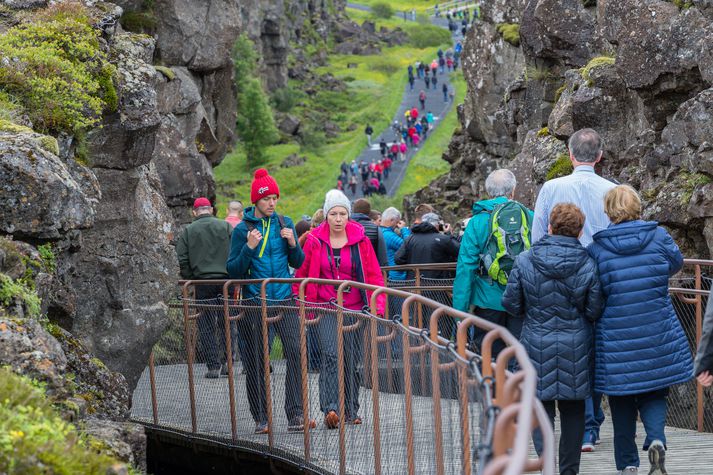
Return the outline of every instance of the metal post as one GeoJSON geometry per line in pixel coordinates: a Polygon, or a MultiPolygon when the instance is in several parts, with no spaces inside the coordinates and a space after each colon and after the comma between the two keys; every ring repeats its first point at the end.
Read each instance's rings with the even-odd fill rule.
{"type": "Polygon", "coordinates": [[[189,328],[189,319],[188,292],[188,286],[192,284],[190,280],[183,285],[182,293],[183,297],[184,323],[184,336],[187,353],[187,365],[189,389],[189,393],[191,417],[192,432],[197,433],[197,426],[196,409],[193,367],[193,353],[191,347],[192,345],[189,328]]]}
{"type": "MultiPolygon", "coordinates": [[[[703,432],[704,426],[704,399],[703,388],[701,384],[697,382],[696,384],[697,390],[697,432],[703,432]]],[[[696,292],[695,299],[696,327],[696,349],[700,343],[702,332],[702,317],[703,313],[702,304],[702,295],[696,292]]],[[[701,267],[698,263],[695,267],[695,289],[700,292],[701,289],[701,267]]]]}
{"type": "Polygon", "coordinates": [[[229,303],[229,282],[226,282],[223,287],[224,321],[225,343],[225,348],[228,374],[229,404],[232,439],[234,443],[237,441],[237,423],[236,414],[235,389],[233,371],[232,343],[231,339],[229,303]]]}
{"type": "Polygon", "coordinates": [[[158,412],[157,401],[156,386],[155,375],[154,358],[154,354],[152,350],[149,359],[149,371],[151,391],[152,405],[153,421],[155,425],[158,425],[158,412]]]}
{"type": "Polygon", "coordinates": [[[304,429],[303,434],[304,454],[305,462],[309,464],[310,458],[310,438],[309,433],[311,421],[309,414],[308,367],[306,329],[306,318],[304,301],[305,301],[305,289],[307,282],[303,281],[300,285],[299,290],[299,327],[300,349],[301,374],[302,378],[301,384],[303,411],[303,417],[304,429]]]}
{"type": "Polygon", "coordinates": [[[268,423],[268,443],[271,450],[274,442],[273,420],[271,390],[271,380],[270,369],[269,348],[268,335],[269,331],[268,326],[268,320],[266,300],[266,287],[270,279],[266,279],[261,286],[261,294],[262,326],[263,360],[263,365],[265,385],[265,390],[266,408],[268,423]]]}

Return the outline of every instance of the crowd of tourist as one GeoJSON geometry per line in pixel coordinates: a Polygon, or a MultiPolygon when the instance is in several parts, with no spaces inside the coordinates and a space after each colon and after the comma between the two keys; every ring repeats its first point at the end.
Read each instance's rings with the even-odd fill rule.
{"type": "MultiPolygon", "coordinates": [[[[696,374],[701,385],[713,384],[713,305],[708,306],[703,337],[695,371],[687,339],[668,295],[668,279],[682,268],[683,256],[667,231],[656,223],[642,220],[641,201],[635,189],[603,178],[594,171],[604,152],[599,134],[588,128],[573,133],[568,144],[573,173],[545,182],[532,211],[515,200],[516,176],[507,168],[490,172],[484,184],[488,197],[475,203],[464,231],[458,236],[430,204],[416,206],[409,226],[398,209],[372,210],[367,198],[351,201],[340,189],[327,192],[322,209],[295,224],[275,211],[281,195],[277,184],[264,168],[256,171],[251,187],[252,207],[242,210],[240,203],[230,203],[227,222],[213,218],[213,207],[204,197],[194,201],[195,220],[182,235],[177,246],[183,279],[256,279],[294,276],[361,282],[383,287],[382,265],[457,262],[453,290],[453,307],[504,326],[522,342],[538,374],[537,393],[554,425],[556,411],[560,413],[559,473],[578,474],[582,452],[595,450],[603,417],[601,397],[607,395],[614,429],[614,463],[619,474],[638,473],[639,462],[635,422],[640,418],[646,428],[641,448],[647,452],[652,474],[665,474],[667,393],[670,387],[690,380],[696,374]]],[[[343,334],[345,419],[338,417],[336,322],[323,316],[312,335],[309,351],[310,369],[319,372],[320,404],[327,429],[344,424],[360,424],[358,363],[362,340],[358,332],[343,334]]],[[[286,361],[285,408],[290,432],[316,426],[315,420],[305,421],[302,411],[297,315],[284,310],[286,301],[300,297],[299,285],[268,284],[268,303],[286,313],[274,326],[282,341],[286,361]]],[[[238,327],[240,356],[244,363],[250,406],[258,434],[267,432],[263,375],[261,318],[243,319],[238,327]]],[[[221,342],[211,339],[217,317],[204,313],[199,321],[201,343],[208,353],[206,377],[216,378],[225,371],[226,354],[220,355],[221,342]]],[[[307,284],[303,298],[313,318],[337,296],[334,285],[307,284]]],[[[369,304],[371,293],[354,289],[344,294],[343,307],[356,313],[369,304]]],[[[364,180],[374,172],[380,181],[389,167],[364,170],[353,165],[345,171],[364,180]]],[[[196,299],[214,299],[223,293],[219,286],[198,286],[196,299]]],[[[471,351],[480,352],[485,333],[475,330],[469,337],[471,351]]],[[[242,286],[242,300],[259,298],[259,284],[242,286]]],[[[444,338],[454,337],[455,324],[438,328],[444,338]]],[[[390,271],[389,281],[410,278],[404,271],[390,271]]],[[[376,314],[386,314],[384,296],[378,296],[376,314]]],[[[532,435],[537,452],[542,452],[542,438],[538,431],[532,435]]],[[[501,341],[493,346],[494,358],[505,348],[501,341]]],[[[454,277],[435,271],[431,278],[454,277]]]]}

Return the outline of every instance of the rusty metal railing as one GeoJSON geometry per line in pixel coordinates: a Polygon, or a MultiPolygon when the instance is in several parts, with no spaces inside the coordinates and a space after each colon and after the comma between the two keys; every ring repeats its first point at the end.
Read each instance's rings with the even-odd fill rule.
{"type": "Polygon", "coordinates": [[[410,291],[350,282],[313,279],[269,279],[248,281],[190,281],[181,283],[181,299],[173,304],[175,326],[156,347],[149,363],[147,379],[140,381],[134,400],[135,420],[204,437],[213,437],[290,461],[312,471],[335,473],[443,473],[517,474],[532,470],[554,473],[554,435],[545,411],[535,396],[536,373],[522,345],[505,329],[420,295],[417,285],[410,291]],[[285,391],[285,408],[290,407],[293,360],[298,359],[298,389],[302,416],[306,422],[320,412],[318,379],[308,371],[312,359],[307,345],[310,330],[328,322],[336,325],[338,405],[339,428],[334,431],[304,423],[299,440],[285,429],[284,417],[273,408],[285,391]],[[212,333],[225,339],[225,346],[218,351],[224,355],[225,379],[208,379],[195,375],[209,361],[201,325],[208,315],[220,324],[212,333]],[[335,286],[337,298],[328,304],[315,305],[305,302],[304,296],[307,285],[335,286]],[[364,410],[362,426],[349,425],[349,385],[359,379],[357,394],[364,410]],[[272,301],[267,298],[267,286],[293,285],[300,290],[292,301],[272,301]],[[373,291],[368,307],[358,310],[344,308],[344,299],[351,291],[373,291]],[[467,331],[472,325],[488,332],[479,355],[467,348],[467,331]],[[545,449],[541,458],[531,458],[528,452],[531,433],[537,426],[543,429],[545,449]],[[262,435],[252,433],[255,406],[264,411],[268,434],[262,435]],[[453,342],[439,335],[439,323],[449,319],[459,322],[453,342]],[[243,349],[251,344],[260,348],[255,362],[241,353],[241,363],[234,363],[233,347],[243,349]],[[195,299],[195,289],[213,284],[223,291],[213,299],[195,299]],[[240,300],[241,290],[248,285],[259,285],[260,297],[240,300]],[[278,332],[284,354],[269,346],[272,329],[278,332]],[[493,342],[500,338],[508,348],[491,359],[493,342]],[[256,340],[245,342],[245,334],[238,336],[250,324],[256,340]],[[260,366],[261,382],[250,387],[251,375],[260,366]],[[377,300],[385,298],[386,315],[377,315],[377,300]],[[289,353],[290,339],[298,342],[299,354],[289,353]],[[512,359],[517,363],[517,372],[507,371],[512,359]],[[258,395],[264,384],[264,397],[258,395]]]}

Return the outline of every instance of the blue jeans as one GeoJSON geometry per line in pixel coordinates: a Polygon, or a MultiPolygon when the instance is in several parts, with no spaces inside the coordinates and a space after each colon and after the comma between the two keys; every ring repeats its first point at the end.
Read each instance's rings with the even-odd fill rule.
{"type": "MultiPolygon", "coordinates": [[[[339,389],[338,366],[337,329],[336,315],[324,315],[316,327],[319,339],[321,352],[321,369],[319,377],[319,390],[320,408],[323,413],[334,411],[339,415],[339,389]]],[[[361,329],[343,334],[345,413],[348,420],[357,416],[360,407],[358,398],[359,394],[360,378],[357,365],[361,358],[361,344],[362,332],[361,329]]],[[[344,325],[349,325],[355,322],[354,317],[344,317],[344,325]]]]}
{"type": "Polygon", "coordinates": [[[599,440],[599,433],[601,425],[605,419],[605,415],[601,408],[601,402],[602,394],[600,393],[593,392],[591,397],[585,399],[585,437],[590,433],[594,433],[595,440],[599,440]]]}
{"type": "Polygon", "coordinates": [[[623,396],[609,396],[614,432],[615,461],[617,470],[622,470],[629,466],[638,467],[640,462],[635,439],[637,415],[639,415],[644,425],[646,433],[643,450],[647,450],[652,441],[659,440],[665,445],[666,441],[664,430],[666,420],[668,387],[660,390],[639,394],[623,396]]]}

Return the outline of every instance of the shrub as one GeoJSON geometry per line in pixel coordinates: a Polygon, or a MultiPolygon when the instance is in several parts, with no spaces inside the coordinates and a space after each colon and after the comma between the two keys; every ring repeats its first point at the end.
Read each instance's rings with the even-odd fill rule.
{"type": "Polygon", "coordinates": [[[388,76],[389,76],[397,72],[401,69],[401,66],[386,58],[376,58],[371,62],[369,63],[368,68],[374,71],[380,72],[388,76]]]}
{"type": "Polygon", "coordinates": [[[73,3],[69,6],[49,8],[32,23],[19,24],[0,36],[0,86],[7,94],[11,94],[23,108],[36,128],[41,131],[64,131],[69,133],[96,125],[104,108],[115,109],[118,101],[113,81],[115,69],[108,61],[99,44],[98,34],[90,25],[90,21],[83,9],[73,3]]]}
{"type": "Polygon", "coordinates": [[[371,12],[378,18],[386,19],[390,19],[393,15],[394,11],[391,5],[385,2],[376,2],[371,5],[371,12]]]}
{"type": "Polygon", "coordinates": [[[417,48],[421,49],[428,48],[450,43],[451,39],[451,36],[448,30],[432,25],[409,26],[408,31],[409,40],[410,44],[417,48]]]}
{"type": "Polygon", "coordinates": [[[514,46],[518,47],[520,44],[520,25],[516,23],[501,23],[497,25],[497,30],[501,35],[505,41],[514,46]]]}
{"type": "Polygon", "coordinates": [[[4,306],[9,306],[14,304],[14,302],[20,302],[24,307],[27,316],[33,318],[39,318],[41,313],[41,301],[35,290],[22,279],[14,279],[4,274],[0,273],[0,303],[4,306]]]}
{"type": "Polygon", "coordinates": [[[305,95],[301,92],[288,86],[288,87],[281,88],[274,91],[271,97],[271,105],[278,111],[286,113],[291,111],[302,99],[305,95]]]}
{"type": "Polygon", "coordinates": [[[548,171],[546,175],[546,179],[549,180],[571,174],[573,170],[572,164],[568,154],[564,153],[558,156],[556,160],[553,164],[548,171]]]}

